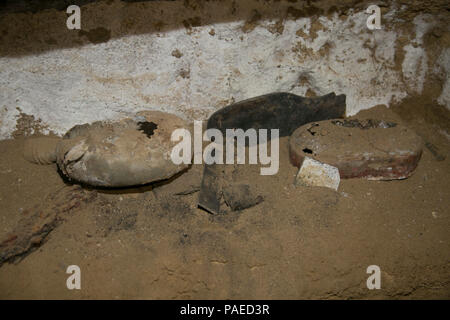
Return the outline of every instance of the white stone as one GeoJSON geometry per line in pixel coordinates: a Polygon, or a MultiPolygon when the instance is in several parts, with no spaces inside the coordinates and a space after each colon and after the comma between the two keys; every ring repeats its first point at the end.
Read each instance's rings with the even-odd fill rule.
{"type": "Polygon", "coordinates": [[[296,176],[296,185],[305,186],[314,186],[325,187],[333,189],[337,191],[340,181],[340,176],[338,168],[318,161],[310,158],[306,156],[296,176]]]}

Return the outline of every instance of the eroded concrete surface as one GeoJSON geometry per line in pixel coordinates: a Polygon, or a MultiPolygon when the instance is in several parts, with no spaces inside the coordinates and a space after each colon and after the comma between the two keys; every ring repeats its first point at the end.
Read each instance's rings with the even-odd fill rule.
{"type": "Polygon", "coordinates": [[[368,1],[339,1],[323,0],[312,3],[304,1],[161,1],[129,2],[117,1],[81,1],[81,30],[67,30],[66,25],[67,14],[63,6],[28,12],[17,4],[18,10],[1,10],[0,18],[0,139],[37,131],[61,134],[76,124],[127,116],[143,109],[169,111],[188,119],[205,119],[216,110],[233,102],[275,91],[284,91],[307,96],[322,95],[332,91],[347,94],[347,114],[351,115],[378,104],[393,105],[408,97],[427,94],[440,104],[449,107],[449,50],[448,13],[446,1],[377,1],[382,10],[382,30],[371,30],[366,27],[368,1]]]}

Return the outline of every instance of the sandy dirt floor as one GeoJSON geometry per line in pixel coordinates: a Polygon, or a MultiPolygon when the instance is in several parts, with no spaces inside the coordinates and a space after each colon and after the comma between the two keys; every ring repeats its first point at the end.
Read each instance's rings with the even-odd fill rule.
{"type": "Polygon", "coordinates": [[[354,298],[371,299],[450,298],[450,175],[448,126],[448,113],[443,117],[398,105],[396,113],[381,107],[362,112],[362,116],[398,119],[398,115],[427,142],[434,146],[434,154],[424,146],[422,158],[413,176],[405,180],[391,181],[343,180],[337,192],[326,188],[294,187],[293,182],[297,169],[289,163],[287,138],[280,140],[280,172],[274,176],[259,176],[259,166],[230,167],[233,177],[250,180],[265,200],[253,208],[215,217],[196,207],[202,172],[201,166],[195,166],[169,183],[119,190],[86,190],[64,182],[54,165],[41,166],[26,162],[22,156],[23,138],[0,141],[0,240],[10,234],[23,215],[62,206],[66,196],[89,192],[89,199],[68,209],[63,220],[48,236],[43,244],[13,263],[5,263],[0,268],[0,299],[30,298],[35,299],[109,298],[114,299],[312,299],[341,299],[354,298]],[[81,290],[68,290],[66,285],[68,265],[78,265],[81,269],[81,290]],[[381,290],[367,290],[368,265],[378,265],[381,269],[381,290]]]}

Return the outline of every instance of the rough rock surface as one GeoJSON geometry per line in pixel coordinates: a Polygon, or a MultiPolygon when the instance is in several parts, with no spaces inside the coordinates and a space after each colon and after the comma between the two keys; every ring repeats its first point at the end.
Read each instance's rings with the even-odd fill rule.
{"type": "Polygon", "coordinates": [[[342,179],[360,177],[375,180],[403,179],[411,176],[421,157],[423,143],[421,138],[405,126],[397,123],[379,120],[367,120],[329,120],[311,123],[300,127],[292,135],[290,139],[290,158],[293,165],[299,167],[306,156],[338,168],[342,179]]]}
{"type": "Polygon", "coordinates": [[[312,186],[327,187],[336,190],[338,189],[340,181],[340,177],[338,168],[322,163],[319,161],[312,159],[308,157],[305,157],[300,168],[298,173],[296,177],[295,184],[302,186],[312,186]]]}
{"type": "Polygon", "coordinates": [[[76,124],[110,119],[117,120],[144,108],[172,112],[188,119],[205,119],[216,110],[231,103],[275,91],[292,93],[304,96],[319,96],[329,92],[347,95],[348,116],[377,104],[393,105],[409,95],[420,94],[432,87],[434,98],[448,107],[450,102],[448,17],[447,2],[442,0],[410,1],[385,1],[382,7],[382,30],[369,30],[365,23],[369,15],[365,11],[374,1],[326,1],[234,1],[158,1],[136,2],[114,0],[93,2],[82,6],[81,30],[67,30],[66,24],[67,15],[63,7],[35,12],[9,12],[2,14],[0,56],[0,138],[13,137],[15,130],[31,131],[38,128],[31,123],[25,129],[21,124],[32,116],[39,122],[44,133],[51,131],[61,135],[76,124]]]}

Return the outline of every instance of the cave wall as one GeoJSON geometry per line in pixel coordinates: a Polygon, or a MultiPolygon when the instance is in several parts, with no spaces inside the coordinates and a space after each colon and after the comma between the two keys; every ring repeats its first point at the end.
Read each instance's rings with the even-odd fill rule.
{"type": "Polygon", "coordinates": [[[255,1],[85,1],[81,3],[81,30],[68,30],[66,26],[67,14],[59,1],[59,6],[27,9],[21,2],[0,8],[0,139],[40,132],[62,134],[75,124],[124,117],[142,109],[168,111],[189,119],[205,119],[214,111],[233,102],[275,91],[284,91],[307,96],[321,95],[331,92],[347,94],[347,114],[351,115],[379,104],[391,106],[408,97],[426,94],[437,103],[450,108],[450,84],[448,76],[450,62],[449,9],[446,1],[255,1]],[[365,23],[369,15],[365,11],[370,4],[378,4],[382,10],[382,30],[369,30],[365,23]]]}

